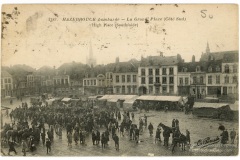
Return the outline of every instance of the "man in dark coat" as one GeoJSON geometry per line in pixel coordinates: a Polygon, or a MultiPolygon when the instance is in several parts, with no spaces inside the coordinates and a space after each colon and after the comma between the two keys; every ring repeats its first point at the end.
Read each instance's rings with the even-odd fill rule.
{"type": "Polygon", "coordinates": [[[115,147],[118,152],[119,150],[119,137],[115,134],[114,133],[113,139],[115,143],[115,147]]]}
{"type": "Polygon", "coordinates": [[[151,137],[153,133],[153,125],[150,123],[148,127],[149,133],[151,137]]]}
{"type": "Polygon", "coordinates": [[[93,145],[95,145],[96,137],[96,135],[94,131],[92,131],[92,141],[93,145]]]}
{"type": "Polygon", "coordinates": [[[14,148],[15,142],[11,141],[8,142],[9,148],[8,156],[9,154],[10,156],[10,152],[15,152],[13,153],[17,154],[15,147],[14,148]]]}
{"type": "Polygon", "coordinates": [[[51,153],[51,142],[49,138],[47,138],[46,144],[47,150],[47,155],[50,151],[51,153]]]}

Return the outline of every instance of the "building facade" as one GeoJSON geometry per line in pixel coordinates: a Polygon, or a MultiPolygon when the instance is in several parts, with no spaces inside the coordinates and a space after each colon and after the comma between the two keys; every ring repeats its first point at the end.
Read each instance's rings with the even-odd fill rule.
{"type": "Polygon", "coordinates": [[[1,74],[1,98],[3,98],[7,96],[13,96],[13,80],[12,75],[11,75],[6,71],[2,71],[1,74]]]}
{"type": "Polygon", "coordinates": [[[138,91],[140,95],[148,94],[153,95],[177,95],[178,91],[177,81],[178,65],[178,60],[177,56],[174,56],[164,57],[161,53],[160,56],[150,56],[146,58],[142,58],[140,66],[138,68],[138,91]]]}
{"type": "Polygon", "coordinates": [[[138,84],[138,74],[135,72],[128,72],[126,73],[113,73],[113,93],[116,94],[138,94],[137,88],[138,84]]]}

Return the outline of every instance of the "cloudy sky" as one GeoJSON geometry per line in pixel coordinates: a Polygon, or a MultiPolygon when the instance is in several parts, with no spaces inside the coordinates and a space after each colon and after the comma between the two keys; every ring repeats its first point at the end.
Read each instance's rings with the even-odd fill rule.
{"type": "MultiPolygon", "coordinates": [[[[4,24],[2,44],[2,65],[7,66],[18,64],[25,64],[37,68],[45,65],[57,67],[66,62],[73,62],[71,61],[86,63],[86,58],[89,53],[89,42],[92,41],[93,54],[97,59],[97,64],[105,64],[114,62],[116,57],[119,57],[121,62],[133,58],[140,59],[141,56],[155,55],[159,55],[158,51],[163,52],[165,56],[172,55],[181,54],[185,61],[190,61],[192,55],[196,55],[197,61],[205,50],[207,41],[209,42],[210,48],[213,52],[217,51],[238,50],[238,11],[236,5],[97,5],[6,5],[1,9],[4,13],[2,20],[4,24]],[[63,21],[64,18],[119,18],[118,24],[123,24],[125,23],[138,25],[138,27],[123,27],[116,29],[115,26],[111,27],[103,27],[104,22],[95,21],[96,24],[101,24],[101,27],[91,26],[92,21],[63,21]],[[134,21],[134,19],[144,19],[148,17],[150,19],[154,17],[160,20],[156,21],[150,20],[148,24],[144,21],[134,21]],[[174,20],[163,21],[167,17],[175,19],[174,20]],[[56,21],[50,22],[48,18],[55,18],[56,21]],[[176,21],[177,17],[184,19],[184,21],[176,21]],[[6,16],[10,13],[12,17],[6,16]],[[133,21],[126,20],[132,18],[133,21]]],[[[115,24],[115,22],[108,22],[108,24],[115,24]]]]}

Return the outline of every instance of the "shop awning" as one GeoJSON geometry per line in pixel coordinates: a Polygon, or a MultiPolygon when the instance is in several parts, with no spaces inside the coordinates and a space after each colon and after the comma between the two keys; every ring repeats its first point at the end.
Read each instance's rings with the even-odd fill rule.
{"type": "Polygon", "coordinates": [[[117,99],[108,99],[107,102],[117,102],[119,100],[117,99]]]}
{"type": "Polygon", "coordinates": [[[1,106],[1,110],[6,110],[11,109],[9,107],[1,106]]]}
{"type": "Polygon", "coordinates": [[[178,102],[182,100],[182,97],[180,96],[141,96],[137,98],[137,100],[141,100],[156,101],[165,101],[178,102]]]}
{"type": "Polygon", "coordinates": [[[240,110],[239,109],[239,101],[235,101],[235,103],[234,104],[230,104],[230,106],[231,110],[236,111],[240,110]]]}
{"type": "Polygon", "coordinates": [[[64,98],[60,101],[64,102],[68,102],[72,99],[70,98],[64,98]]]}
{"type": "Polygon", "coordinates": [[[88,99],[97,99],[98,96],[89,96],[88,99]]]}
{"type": "Polygon", "coordinates": [[[193,108],[218,108],[229,105],[230,104],[224,103],[209,103],[195,102],[193,108]]]}

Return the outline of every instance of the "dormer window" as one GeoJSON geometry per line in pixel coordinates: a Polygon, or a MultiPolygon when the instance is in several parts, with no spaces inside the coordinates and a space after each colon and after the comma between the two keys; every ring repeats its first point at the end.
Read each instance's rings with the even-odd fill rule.
{"type": "Polygon", "coordinates": [[[225,73],[229,73],[229,65],[227,63],[225,66],[225,73]]]}
{"type": "Polygon", "coordinates": [[[196,68],[196,72],[200,72],[201,70],[200,66],[197,66],[196,68]]]}
{"type": "Polygon", "coordinates": [[[212,68],[213,67],[209,66],[208,71],[211,72],[212,72],[212,68]]]}

